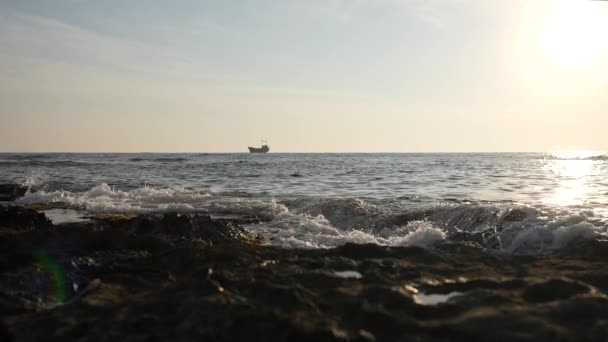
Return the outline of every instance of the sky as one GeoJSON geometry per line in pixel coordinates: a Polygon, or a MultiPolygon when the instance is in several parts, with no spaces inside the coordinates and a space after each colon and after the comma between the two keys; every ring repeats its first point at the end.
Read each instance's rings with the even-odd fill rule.
{"type": "Polygon", "coordinates": [[[521,151],[608,150],[608,1],[577,0],[217,0],[122,0],[0,0],[0,152],[243,152],[266,138],[273,152],[513,152],[521,151]]]}

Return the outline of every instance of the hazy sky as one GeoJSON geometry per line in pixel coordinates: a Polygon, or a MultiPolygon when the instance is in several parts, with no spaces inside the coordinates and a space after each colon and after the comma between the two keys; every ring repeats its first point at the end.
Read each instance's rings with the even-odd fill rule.
{"type": "Polygon", "coordinates": [[[181,1],[149,0],[0,0],[0,151],[92,151],[241,152],[267,138],[273,151],[313,152],[536,151],[572,149],[608,150],[608,2],[581,0],[254,0],[181,1]]]}

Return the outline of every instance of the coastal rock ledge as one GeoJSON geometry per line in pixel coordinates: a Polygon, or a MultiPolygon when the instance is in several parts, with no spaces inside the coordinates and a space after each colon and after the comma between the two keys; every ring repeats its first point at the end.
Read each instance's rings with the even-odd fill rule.
{"type": "Polygon", "coordinates": [[[25,195],[28,189],[23,186],[15,184],[0,184],[0,202],[5,201],[3,202],[13,201],[16,199],[25,195]]]}
{"type": "Polygon", "coordinates": [[[608,334],[608,247],[605,241],[583,241],[553,255],[525,256],[492,254],[476,245],[459,242],[441,243],[429,248],[346,244],[341,247],[326,250],[284,249],[266,246],[263,238],[250,233],[233,220],[214,220],[208,216],[175,214],[130,216],[98,216],[88,222],[54,225],[42,214],[35,210],[18,207],[0,207],[0,341],[42,341],[46,340],[117,341],[168,340],[187,341],[468,341],[485,340],[508,341],[605,341],[608,334]]]}

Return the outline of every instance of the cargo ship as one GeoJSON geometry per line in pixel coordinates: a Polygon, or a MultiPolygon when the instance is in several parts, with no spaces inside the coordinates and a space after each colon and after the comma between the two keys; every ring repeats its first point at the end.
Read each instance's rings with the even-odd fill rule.
{"type": "Polygon", "coordinates": [[[248,147],[250,153],[268,153],[270,150],[269,146],[267,145],[267,141],[263,140],[262,140],[260,148],[252,147],[248,147]]]}

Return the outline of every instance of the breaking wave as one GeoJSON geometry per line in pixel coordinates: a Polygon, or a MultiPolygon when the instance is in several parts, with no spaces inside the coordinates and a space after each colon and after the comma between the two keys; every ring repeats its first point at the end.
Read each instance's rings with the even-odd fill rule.
{"type": "Polygon", "coordinates": [[[74,192],[62,190],[48,191],[41,190],[34,192],[29,192],[23,197],[17,200],[17,204],[25,205],[32,204],[63,203],[68,206],[92,212],[131,213],[144,213],[160,211],[172,211],[183,212],[194,211],[197,203],[202,201],[213,194],[211,188],[197,189],[189,189],[177,187],[157,188],[146,186],[129,191],[117,190],[104,183],[84,192],[74,192]]]}
{"type": "Polygon", "coordinates": [[[430,246],[443,241],[457,241],[473,243],[488,250],[502,253],[535,254],[550,252],[564,247],[574,241],[606,236],[606,222],[601,219],[594,218],[592,213],[586,212],[578,213],[566,212],[562,209],[540,208],[525,206],[503,206],[468,204],[464,205],[449,205],[443,204],[425,208],[402,210],[374,205],[361,200],[351,199],[319,200],[318,201],[298,200],[289,204],[272,221],[252,225],[251,229],[268,237],[271,244],[284,247],[324,248],[335,247],[349,242],[356,243],[370,243],[391,246],[430,246]]]}
{"type": "MultiPolygon", "coordinates": [[[[123,213],[196,212],[218,217],[249,218],[246,228],[267,238],[268,244],[288,248],[330,248],[349,243],[369,243],[390,246],[433,246],[439,243],[458,242],[472,243],[489,251],[501,253],[529,254],[548,253],[564,247],[575,241],[606,236],[607,220],[591,211],[571,209],[560,207],[481,203],[444,202],[433,205],[417,206],[405,205],[398,200],[366,200],[354,198],[302,198],[280,199],[236,193],[220,193],[208,187],[189,188],[177,187],[154,187],[146,186],[130,190],[117,190],[107,184],[101,184],[83,192],[57,191],[31,191],[15,202],[21,205],[48,203],[62,203],[69,207],[93,213],[123,213]]],[[[35,184],[40,181],[32,178],[25,181],[35,184]]]]}

